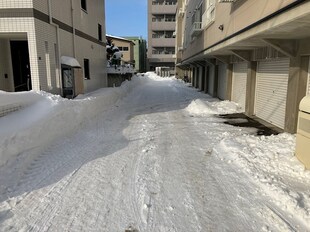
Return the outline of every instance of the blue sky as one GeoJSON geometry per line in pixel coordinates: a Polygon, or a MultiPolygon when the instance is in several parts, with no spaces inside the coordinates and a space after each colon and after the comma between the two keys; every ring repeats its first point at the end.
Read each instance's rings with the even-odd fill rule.
{"type": "Polygon", "coordinates": [[[111,35],[118,36],[141,36],[146,39],[147,37],[147,0],[105,0],[106,14],[106,32],[111,35]]]}

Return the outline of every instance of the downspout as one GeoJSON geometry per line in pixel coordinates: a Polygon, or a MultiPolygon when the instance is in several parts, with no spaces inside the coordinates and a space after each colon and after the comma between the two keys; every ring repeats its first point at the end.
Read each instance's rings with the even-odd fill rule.
{"type": "Polygon", "coordinates": [[[73,54],[75,59],[76,57],[76,37],[75,39],[76,35],[75,28],[74,13],[74,9],[73,0],[71,0],[71,14],[72,20],[73,36],[73,54]]]}
{"type": "MultiPolygon", "coordinates": [[[[60,65],[61,59],[60,45],[59,30],[59,25],[58,25],[53,22],[52,12],[52,8],[51,1],[53,0],[48,0],[48,4],[49,20],[50,25],[54,26],[56,29],[56,38],[57,42],[58,60],[58,71],[60,90],[60,95],[62,95],[62,91],[61,91],[63,87],[62,84],[61,63],[60,65]]],[[[56,54],[55,55],[56,57],[56,54]]]]}

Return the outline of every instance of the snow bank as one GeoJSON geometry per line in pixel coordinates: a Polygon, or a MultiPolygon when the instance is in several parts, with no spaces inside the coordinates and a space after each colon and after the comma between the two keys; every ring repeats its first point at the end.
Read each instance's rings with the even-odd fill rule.
{"type": "Polygon", "coordinates": [[[186,109],[190,114],[195,115],[219,114],[228,114],[242,112],[241,108],[236,103],[228,101],[216,101],[210,102],[210,99],[206,100],[198,99],[193,101],[186,107],[185,111],[186,109]]]}
{"type": "Polygon", "coordinates": [[[246,135],[240,136],[227,136],[213,149],[213,153],[224,162],[237,165],[241,171],[246,173],[257,183],[261,186],[262,194],[266,195],[272,199],[272,203],[277,206],[282,210],[298,217],[301,223],[306,226],[310,219],[310,195],[308,190],[304,187],[310,185],[310,172],[305,170],[304,166],[299,162],[294,154],[295,146],[295,135],[284,133],[283,134],[265,137],[261,136],[246,135]]]}
{"type": "Polygon", "coordinates": [[[37,149],[43,148],[58,137],[71,133],[100,113],[108,109],[119,100],[128,94],[134,86],[142,83],[139,77],[135,77],[129,82],[124,82],[120,88],[106,88],[98,90],[92,93],[79,96],[75,100],[70,100],[44,92],[38,92],[8,93],[0,92],[0,105],[6,105],[17,104],[23,106],[21,110],[0,118],[0,166],[2,166],[10,160],[15,158],[25,152],[34,151],[37,149]]]}

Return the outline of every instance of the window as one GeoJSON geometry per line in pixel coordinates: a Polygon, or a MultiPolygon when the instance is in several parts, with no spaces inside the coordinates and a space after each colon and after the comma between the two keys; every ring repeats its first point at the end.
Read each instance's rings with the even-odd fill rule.
{"type": "Polygon", "coordinates": [[[87,11],[87,0],[81,0],[81,8],[85,11],[87,11]]]}
{"type": "Polygon", "coordinates": [[[123,51],[128,51],[130,49],[127,47],[123,47],[123,51]]]}
{"type": "Polygon", "coordinates": [[[102,27],[99,23],[98,25],[98,37],[99,41],[102,41],[102,27]]]}
{"type": "Polygon", "coordinates": [[[89,63],[89,59],[84,59],[84,78],[86,79],[90,79],[90,74],[89,63]]]}

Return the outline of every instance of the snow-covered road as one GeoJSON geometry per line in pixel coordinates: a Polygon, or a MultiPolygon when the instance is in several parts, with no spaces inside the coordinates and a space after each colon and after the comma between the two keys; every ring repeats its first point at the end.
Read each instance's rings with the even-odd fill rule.
{"type": "Polygon", "coordinates": [[[77,130],[55,140],[44,149],[25,151],[22,156],[0,167],[0,231],[99,231],[116,232],[123,231],[155,232],[182,231],[186,232],[197,231],[310,231],[310,175],[298,162],[293,155],[295,139],[293,135],[284,134],[270,137],[257,137],[255,129],[234,127],[226,124],[215,114],[238,111],[236,105],[229,102],[221,102],[197,91],[174,79],[162,79],[148,73],[127,96],[106,110],[95,115],[77,130]],[[35,151],[36,155],[24,155],[35,151]]]}

